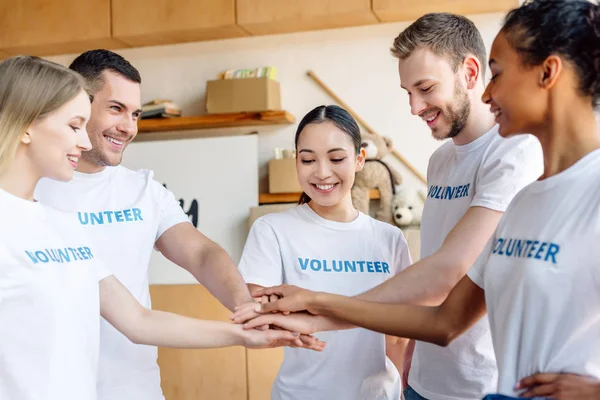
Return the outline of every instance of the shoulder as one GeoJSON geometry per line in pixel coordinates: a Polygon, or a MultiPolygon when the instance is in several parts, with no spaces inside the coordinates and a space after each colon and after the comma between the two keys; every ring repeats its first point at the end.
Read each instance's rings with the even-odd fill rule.
{"type": "Polygon", "coordinates": [[[430,158],[430,164],[436,162],[436,161],[445,159],[452,154],[453,154],[453,150],[455,146],[451,139],[449,139],[435,150],[432,154],[430,158]]]}
{"type": "Polygon", "coordinates": [[[147,169],[142,169],[134,170],[120,165],[115,167],[107,167],[113,169],[113,176],[117,177],[120,179],[130,181],[146,182],[150,181],[154,179],[154,171],[147,169]]]}
{"type": "Polygon", "coordinates": [[[289,209],[281,211],[273,212],[269,213],[258,218],[254,223],[254,225],[261,225],[259,224],[267,225],[274,229],[284,226],[288,226],[288,224],[300,221],[302,218],[299,211],[300,206],[296,206],[289,209]]]}
{"type": "Polygon", "coordinates": [[[514,159],[527,157],[529,159],[536,159],[542,157],[542,152],[541,145],[536,137],[530,134],[522,134],[508,138],[504,138],[499,135],[495,136],[488,146],[487,158],[501,158],[514,159]]]}
{"type": "Polygon", "coordinates": [[[390,244],[399,242],[405,242],[404,236],[400,228],[396,226],[389,223],[378,220],[368,215],[363,215],[367,219],[365,225],[370,232],[365,232],[365,234],[369,234],[378,241],[384,241],[390,244]]]}

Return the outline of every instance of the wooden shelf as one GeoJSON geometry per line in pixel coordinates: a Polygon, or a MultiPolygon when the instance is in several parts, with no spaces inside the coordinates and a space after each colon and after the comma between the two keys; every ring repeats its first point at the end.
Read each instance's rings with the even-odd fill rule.
{"type": "Polygon", "coordinates": [[[206,134],[202,132],[186,132],[186,131],[209,130],[228,128],[233,128],[228,134],[238,135],[252,133],[256,133],[254,129],[246,129],[252,127],[264,126],[287,125],[295,123],[295,117],[290,113],[286,111],[266,111],[262,112],[237,113],[233,114],[217,114],[189,117],[181,117],[158,119],[147,119],[138,121],[138,135],[135,140],[139,142],[144,141],[161,140],[180,139],[200,137],[221,136],[228,133],[218,133],[213,132],[206,134]]]}
{"type": "MultiPolygon", "coordinates": [[[[288,203],[295,203],[299,201],[301,193],[279,193],[277,194],[263,193],[259,195],[259,204],[265,204],[288,203]]],[[[377,189],[372,189],[369,194],[370,199],[380,199],[380,194],[377,189]]]]}

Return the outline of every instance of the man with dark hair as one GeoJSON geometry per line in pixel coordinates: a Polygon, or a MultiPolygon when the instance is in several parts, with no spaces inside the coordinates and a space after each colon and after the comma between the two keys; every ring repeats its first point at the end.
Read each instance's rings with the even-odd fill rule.
{"type": "MultiPolygon", "coordinates": [[[[137,135],[137,122],[141,113],[140,76],[137,70],[120,55],[106,50],[93,50],[82,54],[74,60],[70,67],[85,77],[93,95],[91,118],[86,126],[93,149],[82,153],[73,180],[67,183],[42,179],[36,190],[36,199],[65,211],[77,212],[80,221],[99,250],[105,264],[143,305],[150,308],[148,266],[154,246],[168,259],[187,270],[230,310],[239,305],[253,301],[236,266],[222,248],[198,231],[191,223],[171,192],[154,180],[152,172],[147,170],[132,171],[120,165],[124,149],[137,135]]],[[[101,326],[100,364],[97,389],[99,400],[164,400],[161,389],[156,347],[136,345],[103,320],[101,326]]]]}
{"type": "MultiPolygon", "coordinates": [[[[440,304],[477,259],[515,194],[543,173],[542,147],[532,135],[503,139],[498,133],[497,119],[509,117],[491,113],[489,107],[481,99],[485,88],[484,75],[486,59],[484,43],[475,25],[465,17],[446,13],[433,13],[422,16],[394,39],[392,54],[397,57],[401,86],[408,94],[412,114],[421,118],[431,129],[434,138],[447,141],[436,150],[429,160],[427,176],[428,192],[421,223],[421,259],[389,280],[358,297],[365,300],[391,303],[440,304]]],[[[405,395],[405,400],[475,400],[495,391],[497,373],[488,320],[484,318],[446,348],[422,342],[416,343],[405,395]]],[[[263,311],[295,311],[302,308],[302,295],[293,288],[278,288],[265,292],[283,295],[283,299],[262,306],[263,311]]],[[[286,316],[272,314],[262,317],[260,323],[276,323],[283,327],[291,325],[285,323],[286,316]]],[[[321,329],[346,328],[336,322],[327,321],[321,329]]]]}

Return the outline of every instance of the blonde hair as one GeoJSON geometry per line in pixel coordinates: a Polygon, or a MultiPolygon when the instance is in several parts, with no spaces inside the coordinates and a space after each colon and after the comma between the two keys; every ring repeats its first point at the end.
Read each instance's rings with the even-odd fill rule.
{"type": "Polygon", "coordinates": [[[13,162],[21,138],[31,124],[37,120],[43,118],[74,98],[83,90],[87,90],[85,81],[80,75],[58,64],[32,56],[16,56],[0,62],[0,172],[13,162]]]}

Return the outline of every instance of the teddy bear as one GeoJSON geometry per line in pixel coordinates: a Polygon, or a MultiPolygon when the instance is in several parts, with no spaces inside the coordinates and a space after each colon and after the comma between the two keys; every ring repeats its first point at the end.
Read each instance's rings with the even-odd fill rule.
{"type": "Polygon", "coordinates": [[[415,188],[402,185],[398,187],[392,201],[392,213],[395,224],[400,227],[416,226],[420,225],[425,201],[426,197],[424,192],[415,188]]]}
{"type": "Polygon", "coordinates": [[[371,189],[378,189],[380,193],[380,202],[379,207],[375,215],[376,219],[393,224],[392,207],[392,199],[394,195],[396,186],[402,182],[402,178],[400,174],[382,160],[385,156],[391,152],[392,146],[392,142],[389,138],[374,134],[362,133],[362,147],[366,153],[366,160],[363,169],[356,174],[354,185],[351,191],[352,201],[355,208],[368,215],[370,202],[369,193],[371,189]]]}

